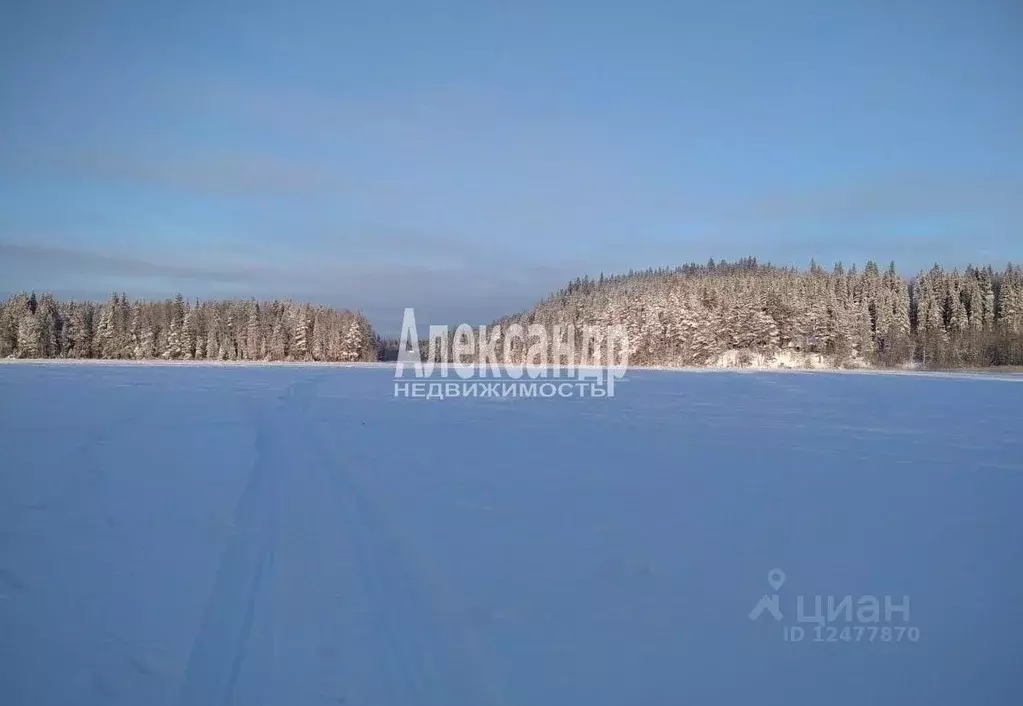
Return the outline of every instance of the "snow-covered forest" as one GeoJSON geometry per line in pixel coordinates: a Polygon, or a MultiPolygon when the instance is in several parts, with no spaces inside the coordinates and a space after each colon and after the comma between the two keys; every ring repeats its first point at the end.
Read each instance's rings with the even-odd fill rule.
{"type": "Polygon", "coordinates": [[[375,361],[378,343],[368,320],[361,314],[287,301],[258,302],[241,300],[189,302],[180,295],[164,301],[129,301],[124,294],[115,294],[106,303],[59,301],[49,294],[20,294],[0,303],[0,357],[33,358],[62,358],[286,361],[375,361]]]}
{"type": "Polygon", "coordinates": [[[912,363],[934,368],[1023,364],[1023,269],[1010,265],[998,273],[990,267],[945,271],[937,266],[908,280],[898,275],[894,262],[883,271],[871,261],[862,270],[837,264],[830,272],[813,263],[807,271],[758,264],[754,257],[731,263],[725,262],[657,269],[595,279],[580,278],[523,313],[499,320],[503,325],[539,323],[549,330],[555,325],[606,327],[622,323],[629,333],[630,364],[667,366],[742,365],[784,357],[825,359],[829,365],[897,366],[912,363]]]}
{"type": "MultiPolygon", "coordinates": [[[[550,332],[555,325],[602,328],[624,324],[630,343],[630,365],[679,367],[717,365],[740,366],[786,360],[798,366],[812,360],[831,366],[900,366],[909,364],[933,368],[1023,365],[1023,267],[1009,265],[1000,272],[990,267],[946,271],[937,266],[908,279],[899,275],[893,262],[883,270],[871,261],[861,270],[837,265],[829,271],[813,263],[807,271],[760,264],[751,257],[735,262],[692,264],[597,278],[579,278],[526,311],[499,319],[495,324],[539,324],[550,332]]],[[[381,342],[362,314],[287,301],[258,302],[250,300],[190,302],[180,297],[157,302],[130,301],[122,293],[103,303],[58,301],[49,295],[25,294],[0,302],[0,357],[294,361],[368,361],[395,357],[396,341],[381,342]]],[[[527,354],[526,346],[513,347],[516,359],[527,354]]],[[[504,343],[498,339],[498,358],[504,343]]]]}

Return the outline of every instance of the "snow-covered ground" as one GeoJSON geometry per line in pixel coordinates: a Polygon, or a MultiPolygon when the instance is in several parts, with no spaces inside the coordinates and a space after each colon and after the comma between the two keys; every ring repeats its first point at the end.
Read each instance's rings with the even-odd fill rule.
{"type": "Polygon", "coordinates": [[[631,371],[612,399],[395,399],[390,368],[93,365],[0,365],[0,703],[9,706],[120,704],[422,706],[675,706],[681,704],[1021,704],[1019,657],[1023,652],[1023,386],[1006,378],[631,371]],[[797,621],[797,596],[814,615],[813,598],[879,598],[882,623],[836,623],[865,630],[817,642],[813,623],[797,621]],[[884,622],[884,595],[910,599],[909,621],[884,622]],[[782,619],[748,617],[760,600],[777,592],[782,619]],[[902,638],[872,636],[869,627],[903,628],[902,638]],[[801,642],[783,642],[783,629],[804,628],[801,642]],[[785,583],[768,586],[767,572],[782,568],[785,583]]]}

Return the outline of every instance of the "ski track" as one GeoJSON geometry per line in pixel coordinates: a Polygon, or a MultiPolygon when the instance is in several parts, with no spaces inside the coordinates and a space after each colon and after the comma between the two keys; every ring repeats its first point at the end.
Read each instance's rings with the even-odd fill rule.
{"type": "MultiPolygon", "coordinates": [[[[495,694],[481,685],[480,659],[469,639],[447,627],[431,592],[408,557],[411,552],[395,536],[345,465],[355,462],[329,440],[330,432],[309,408],[319,376],[290,385],[270,409],[253,412],[256,435],[256,461],[234,513],[235,533],[223,552],[177,698],[177,705],[214,704],[225,706],[236,704],[239,679],[254,639],[252,631],[257,602],[267,582],[273,581],[274,549],[277,539],[279,497],[285,481],[298,497],[311,489],[309,474],[320,474],[329,489],[329,501],[336,512],[311,520],[317,527],[331,529],[320,539],[356,561],[340,588],[360,601],[383,640],[377,645],[363,646],[373,651],[376,682],[371,688],[374,706],[449,706],[453,704],[496,705],[495,694]],[[294,422],[287,428],[305,431],[288,437],[275,429],[275,415],[285,415],[294,422]]],[[[266,703],[286,703],[288,694],[263,694],[266,703]]],[[[333,703],[348,703],[344,696],[336,696],[333,703]]],[[[339,672],[343,683],[344,664],[334,666],[339,672]]],[[[342,434],[340,448],[346,448],[342,434]]]]}
{"type": "Polygon", "coordinates": [[[65,703],[171,706],[489,706],[667,704],[726,700],[730,703],[1022,703],[1011,670],[1021,645],[1018,506],[1023,494],[1018,386],[925,376],[690,376],[638,371],[615,400],[460,400],[436,404],[392,398],[389,371],[298,368],[105,367],[32,365],[0,369],[0,419],[8,462],[0,461],[0,578],[0,704],[52,706],[65,703]],[[770,566],[785,567],[794,592],[910,594],[925,638],[913,645],[781,645],[774,624],[746,620],[770,566]],[[43,398],[65,387],[69,394],[56,409],[43,398]]]}
{"type": "Polygon", "coordinates": [[[181,706],[196,704],[233,704],[238,675],[248,645],[256,598],[272,558],[272,544],[276,527],[276,487],[281,466],[288,459],[279,454],[279,440],[264,416],[256,419],[256,461],[233,516],[234,532],[222,554],[213,587],[205,609],[202,625],[193,643],[177,703],[181,706]]]}

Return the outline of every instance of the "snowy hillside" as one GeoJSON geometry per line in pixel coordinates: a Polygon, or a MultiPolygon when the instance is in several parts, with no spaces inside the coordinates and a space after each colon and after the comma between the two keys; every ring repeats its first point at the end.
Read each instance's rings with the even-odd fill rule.
{"type": "Polygon", "coordinates": [[[1023,385],[1008,378],[774,373],[755,374],[631,371],[611,399],[395,399],[390,368],[16,364],[0,366],[0,702],[7,706],[344,704],[348,706],[674,706],[681,704],[1020,704],[1023,691],[1017,672],[1023,641],[1023,385]],[[797,622],[796,597],[892,597],[904,638],[814,638],[814,623],[797,622]],[[779,595],[780,618],[749,613],[769,595],[779,595]],[[785,641],[791,627],[805,627],[805,640],[785,641]]]}

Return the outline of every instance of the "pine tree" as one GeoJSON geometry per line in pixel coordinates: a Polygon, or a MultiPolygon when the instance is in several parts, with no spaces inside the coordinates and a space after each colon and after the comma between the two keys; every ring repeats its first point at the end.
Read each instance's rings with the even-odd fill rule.
{"type": "Polygon", "coordinates": [[[214,306],[211,313],[209,325],[207,330],[206,357],[209,360],[223,360],[225,356],[223,349],[220,342],[220,336],[221,320],[219,308],[214,306]]]}
{"type": "Polygon", "coordinates": [[[134,359],[141,359],[141,349],[140,345],[141,337],[141,322],[140,320],[142,308],[139,302],[134,302],[131,307],[131,322],[130,327],[133,346],[132,354],[134,359]]]}
{"type": "Polygon", "coordinates": [[[147,320],[140,323],[139,328],[138,341],[135,353],[136,359],[150,359],[155,358],[157,349],[155,332],[151,323],[147,320]]]}
{"type": "Polygon", "coordinates": [[[16,305],[14,298],[10,301],[4,302],[0,302],[0,358],[7,358],[16,355],[18,334],[18,318],[15,312],[16,305]]]}
{"type": "Polygon", "coordinates": [[[853,346],[856,353],[862,360],[873,361],[876,352],[870,306],[865,300],[859,304],[854,313],[854,323],[853,346]]]}
{"type": "Polygon", "coordinates": [[[1006,277],[1001,286],[999,307],[1001,323],[1004,331],[1014,334],[1020,333],[1023,329],[1023,289],[1014,277],[1006,277]]]}
{"type": "Polygon", "coordinates": [[[195,317],[195,309],[186,302],[184,304],[184,312],[180,336],[181,346],[181,357],[186,360],[191,360],[196,358],[196,345],[197,337],[195,317]]]}
{"type": "Polygon", "coordinates": [[[60,319],[57,304],[51,294],[43,294],[39,299],[35,314],[39,331],[39,357],[52,358],[60,355],[59,339],[61,335],[62,323],[60,319]]]}
{"type": "Polygon", "coordinates": [[[110,359],[116,356],[113,319],[113,303],[117,295],[113,295],[111,302],[101,306],[98,326],[96,328],[93,346],[99,357],[103,359],[110,359]]]}
{"type": "Polygon", "coordinates": [[[249,308],[249,313],[246,328],[246,345],[245,358],[249,360],[261,360],[264,356],[264,345],[262,327],[260,321],[260,309],[258,303],[252,302],[249,308]]]}
{"type": "Polygon", "coordinates": [[[303,361],[308,359],[309,355],[308,337],[309,335],[309,317],[307,307],[304,306],[300,308],[295,317],[294,333],[291,345],[291,357],[297,361],[303,361]]]}
{"type": "Polygon", "coordinates": [[[43,329],[40,318],[33,313],[27,312],[20,318],[17,335],[17,353],[19,358],[36,358],[43,357],[43,329]]]}
{"type": "Polygon", "coordinates": [[[193,315],[194,355],[194,360],[207,360],[207,348],[208,334],[204,327],[206,324],[207,307],[197,304],[192,311],[193,315]]]}
{"type": "Polygon", "coordinates": [[[990,270],[982,274],[980,285],[983,305],[983,330],[988,331],[993,331],[994,327],[996,307],[995,306],[995,296],[990,274],[990,270]]]}
{"type": "Polygon", "coordinates": [[[359,319],[353,316],[342,341],[341,351],[342,359],[346,361],[358,361],[362,356],[362,351],[365,341],[359,319]]]}
{"type": "Polygon", "coordinates": [[[161,357],[168,359],[178,359],[182,357],[182,331],[184,320],[184,301],[182,295],[177,294],[170,307],[170,312],[167,338],[164,350],[161,357]]]}
{"type": "Polygon", "coordinates": [[[66,358],[81,359],[91,357],[91,337],[86,320],[86,307],[70,302],[65,312],[66,320],[65,330],[66,340],[66,358]]]}
{"type": "Polygon", "coordinates": [[[271,360],[278,361],[282,361],[286,359],[288,355],[287,346],[287,339],[284,322],[279,316],[275,322],[271,335],[269,355],[271,360]]]}
{"type": "Polygon", "coordinates": [[[236,322],[234,308],[228,302],[223,313],[220,344],[221,348],[221,360],[236,361],[239,357],[238,332],[236,322]]]}
{"type": "Polygon", "coordinates": [[[126,294],[121,292],[120,296],[115,296],[112,302],[111,331],[112,343],[112,358],[121,359],[129,359],[133,357],[134,346],[130,331],[131,317],[130,306],[126,294]]]}

